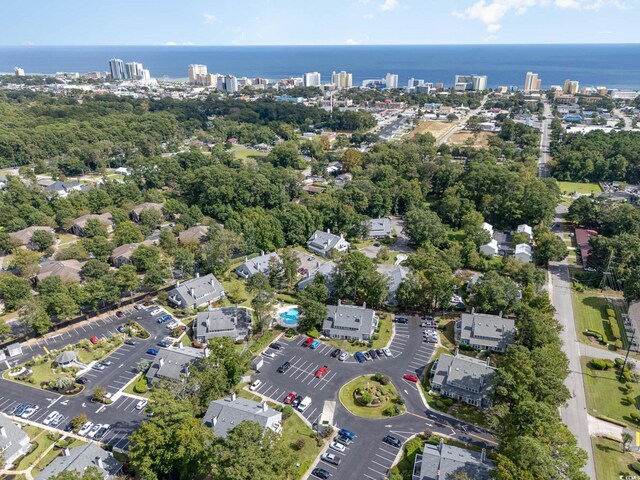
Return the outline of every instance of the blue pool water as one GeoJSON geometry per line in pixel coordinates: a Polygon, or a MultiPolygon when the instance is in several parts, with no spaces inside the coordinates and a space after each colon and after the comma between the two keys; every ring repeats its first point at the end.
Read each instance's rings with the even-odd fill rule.
{"type": "Polygon", "coordinates": [[[297,308],[292,308],[279,314],[281,320],[284,324],[293,326],[298,324],[298,320],[300,313],[297,308]]]}

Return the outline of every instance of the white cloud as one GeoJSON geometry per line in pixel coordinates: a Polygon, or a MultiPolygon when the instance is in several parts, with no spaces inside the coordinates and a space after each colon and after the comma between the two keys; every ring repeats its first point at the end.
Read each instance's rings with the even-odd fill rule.
{"type": "Polygon", "coordinates": [[[215,15],[207,13],[203,13],[205,14],[202,14],[204,21],[205,24],[209,24],[213,23],[217,21],[217,17],[215,15]]]}
{"type": "Polygon", "coordinates": [[[176,46],[177,44],[178,43],[171,41],[169,41],[164,44],[167,46],[176,46]]]}
{"type": "Polygon", "coordinates": [[[359,42],[351,38],[349,38],[345,40],[344,44],[347,45],[358,45],[359,43],[359,42]]]}
{"type": "MultiPolygon", "coordinates": [[[[473,4],[461,11],[456,10],[451,13],[458,18],[479,21],[485,25],[488,32],[496,32],[501,29],[503,20],[510,15],[525,15],[530,8],[539,7],[553,7],[563,9],[588,10],[596,10],[606,7],[612,7],[622,9],[630,8],[629,3],[622,0],[478,0],[473,4]]],[[[634,4],[638,0],[631,0],[634,4]]]]}
{"type": "Polygon", "coordinates": [[[387,11],[392,10],[398,7],[399,5],[399,1],[397,0],[385,0],[379,7],[381,11],[387,11]]]}
{"type": "Polygon", "coordinates": [[[27,46],[33,46],[34,44],[34,42],[30,40],[27,40],[23,42],[22,45],[27,46]]]}
{"type": "Polygon", "coordinates": [[[368,20],[370,20],[374,18],[374,15],[370,13],[368,14],[363,15],[363,19],[368,20]]]}

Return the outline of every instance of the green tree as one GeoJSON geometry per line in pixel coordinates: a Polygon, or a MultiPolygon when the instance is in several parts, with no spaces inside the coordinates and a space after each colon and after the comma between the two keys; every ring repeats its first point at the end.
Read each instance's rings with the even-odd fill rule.
{"type": "Polygon", "coordinates": [[[82,413],[74,417],[71,421],[71,422],[73,426],[73,431],[75,432],[79,431],[82,426],[88,421],[88,418],[86,414],[82,413]]]}
{"type": "Polygon", "coordinates": [[[180,247],[173,250],[173,255],[172,255],[174,267],[178,270],[182,272],[183,276],[185,274],[191,275],[194,271],[195,258],[193,253],[187,248],[180,247]]]}
{"type": "Polygon", "coordinates": [[[0,276],[0,295],[4,300],[5,306],[8,311],[12,311],[19,307],[22,302],[31,296],[31,285],[27,279],[15,276],[10,274],[0,276]]]}
{"type": "Polygon", "coordinates": [[[140,229],[134,222],[128,220],[118,224],[115,229],[113,237],[115,242],[116,246],[120,246],[126,244],[133,243],[137,243],[142,241],[143,237],[142,233],[140,229]]]}
{"type": "Polygon", "coordinates": [[[429,210],[416,208],[407,212],[404,222],[405,229],[413,242],[420,246],[425,246],[429,245],[440,246],[446,241],[446,229],[437,214],[429,210]]]}
{"type": "Polygon", "coordinates": [[[90,259],[83,265],[82,270],[82,278],[86,281],[102,279],[109,273],[110,269],[109,265],[106,263],[96,259],[90,259]]]}
{"type": "Polygon", "coordinates": [[[79,472],[75,470],[66,470],[56,475],[49,477],[52,480],[104,480],[104,475],[98,468],[94,466],[88,466],[83,472],[79,472]]]}
{"type": "Polygon", "coordinates": [[[274,256],[269,259],[268,267],[269,275],[269,282],[272,288],[276,290],[281,290],[285,285],[284,266],[282,260],[281,260],[274,256]]]}
{"type": "Polygon", "coordinates": [[[90,237],[108,237],[108,232],[106,227],[99,219],[95,218],[91,218],[86,221],[84,229],[85,236],[90,237]]]}
{"type": "Polygon", "coordinates": [[[328,310],[326,304],[318,301],[309,296],[302,295],[299,304],[300,309],[299,326],[301,330],[306,331],[314,329],[321,329],[322,324],[328,315],[328,310]]]}
{"type": "Polygon", "coordinates": [[[567,257],[568,253],[568,248],[561,238],[550,232],[543,232],[543,233],[536,235],[536,247],[534,251],[534,257],[539,264],[547,265],[549,261],[560,261],[567,257]]]}
{"type": "Polygon", "coordinates": [[[343,154],[341,161],[345,170],[349,172],[355,172],[361,170],[364,163],[364,157],[362,153],[358,150],[352,148],[348,148],[343,154]]]}
{"type": "Polygon", "coordinates": [[[53,324],[49,315],[38,299],[34,298],[31,298],[25,301],[19,311],[19,319],[22,324],[26,325],[33,330],[36,334],[41,335],[47,332],[52,328],[53,324]]]}
{"type": "Polygon", "coordinates": [[[206,270],[217,275],[224,273],[229,267],[233,252],[241,249],[243,244],[242,238],[236,233],[230,230],[216,227],[211,227],[207,235],[206,240],[203,246],[203,263],[206,270]]]}
{"type": "Polygon", "coordinates": [[[511,280],[498,274],[497,272],[492,271],[487,273],[472,287],[473,301],[476,311],[483,312],[500,313],[498,312],[508,313],[514,306],[518,299],[519,293],[517,285],[511,280]]]}
{"type": "Polygon", "coordinates": [[[40,258],[40,255],[36,252],[24,249],[18,249],[13,255],[9,263],[10,268],[18,270],[21,276],[26,277],[33,277],[37,271],[40,258]]]}
{"type": "Polygon", "coordinates": [[[31,240],[31,244],[36,250],[40,251],[44,251],[51,247],[55,242],[55,238],[54,234],[48,231],[44,230],[36,230],[33,234],[31,240]]]}
{"type": "Polygon", "coordinates": [[[128,292],[132,295],[139,288],[140,284],[136,269],[133,265],[129,265],[125,264],[120,267],[116,273],[116,277],[119,287],[122,292],[128,292]]]}
{"type": "Polygon", "coordinates": [[[134,264],[139,272],[147,271],[154,266],[157,266],[161,262],[162,254],[160,249],[152,245],[140,245],[133,253],[131,257],[134,264]]]}
{"type": "Polygon", "coordinates": [[[300,266],[300,260],[293,249],[287,248],[282,252],[281,257],[283,269],[283,275],[289,289],[293,288],[293,286],[297,278],[299,266],[300,266]]]}
{"type": "Polygon", "coordinates": [[[286,141],[274,147],[266,158],[267,161],[271,162],[274,166],[287,168],[289,167],[298,168],[301,162],[299,159],[299,149],[297,143],[292,141],[286,141]]]}

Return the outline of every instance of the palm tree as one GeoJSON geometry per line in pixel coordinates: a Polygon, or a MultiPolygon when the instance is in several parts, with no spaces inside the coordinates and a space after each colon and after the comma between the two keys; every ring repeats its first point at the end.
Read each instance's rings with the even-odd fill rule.
{"type": "Polygon", "coordinates": [[[54,385],[55,389],[59,391],[63,391],[67,390],[72,386],[74,382],[72,378],[68,376],[64,376],[56,379],[55,378],[54,385]]]}

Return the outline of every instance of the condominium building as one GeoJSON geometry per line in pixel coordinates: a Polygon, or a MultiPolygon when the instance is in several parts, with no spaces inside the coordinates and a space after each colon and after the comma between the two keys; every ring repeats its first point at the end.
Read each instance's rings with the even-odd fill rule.
{"type": "Polygon", "coordinates": [[[487,89],[487,75],[456,75],[454,81],[454,89],[458,91],[482,91],[487,89]]]}
{"type": "Polygon", "coordinates": [[[194,84],[201,84],[208,73],[206,65],[190,64],[188,68],[189,83],[194,84]]]}
{"type": "Polygon", "coordinates": [[[17,76],[25,76],[25,72],[23,68],[17,67],[15,67],[14,70],[14,75],[17,76]]]}
{"type": "Polygon", "coordinates": [[[397,89],[398,87],[398,74],[394,74],[388,73],[386,75],[386,88],[389,89],[397,89]]]}
{"type": "Polygon", "coordinates": [[[117,80],[122,80],[126,78],[125,73],[125,66],[124,62],[120,59],[114,59],[109,60],[109,64],[110,72],[112,79],[117,80]]]}
{"type": "Polygon", "coordinates": [[[567,94],[576,95],[579,91],[579,83],[578,81],[574,81],[567,79],[564,84],[563,92],[567,94]]]}
{"type": "Polygon", "coordinates": [[[338,73],[334,71],[332,74],[332,82],[338,89],[347,88],[352,88],[352,74],[345,71],[342,71],[338,73]]]}
{"type": "Polygon", "coordinates": [[[321,84],[321,74],[318,72],[310,72],[304,74],[303,81],[305,87],[311,87],[320,86],[321,84]]]}
{"type": "Polygon", "coordinates": [[[525,94],[535,93],[539,93],[541,89],[541,79],[539,78],[537,73],[531,72],[527,72],[525,78],[524,88],[523,90],[525,94]]]}
{"type": "Polygon", "coordinates": [[[125,78],[129,79],[138,80],[143,79],[144,75],[144,71],[143,64],[138,62],[129,62],[125,64],[125,78]]]}

